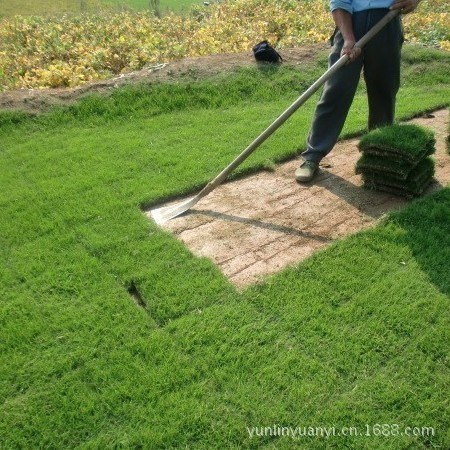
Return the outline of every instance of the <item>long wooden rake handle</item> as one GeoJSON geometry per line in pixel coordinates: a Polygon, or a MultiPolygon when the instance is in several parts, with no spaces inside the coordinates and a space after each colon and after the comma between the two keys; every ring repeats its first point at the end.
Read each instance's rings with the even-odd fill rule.
{"type": "MultiPolygon", "coordinates": [[[[329,79],[348,61],[348,55],[344,55],[337,61],[293,103],[269,126],[237,157],[197,194],[195,198],[198,200],[208,194],[224,181],[230,173],[240,165],[246,159],[270,136],[301,106],[329,79]]],[[[361,48],[388,23],[399,14],[399,10],[393,10],[389,12],[362,37],[355,45],[355,47],[361,48]]]]}
{"type": "MultiPolygon", "coordinates": [[[[344,55],[334,64],[306,91],[290,106],[265,130],[237,157],[196,195],[190,199],[179,204],[151,210],[151,214],[157,224],[161,224],[172,218],[176,217],[193,207],[199,200],[207,195],[222,183],[232,171],[236,168],[247,158],[297,110],[302,105],[337,71],[348,61],[348,55],[344,55]]],[[[399,14],[399,10],[393,10],[389,12],[354,45],[361,48],[392,19],[399,14]]]]}

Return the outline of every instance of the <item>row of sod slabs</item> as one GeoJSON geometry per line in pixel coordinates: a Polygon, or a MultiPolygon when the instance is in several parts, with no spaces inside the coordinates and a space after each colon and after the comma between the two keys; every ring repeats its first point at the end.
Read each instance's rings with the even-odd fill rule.
{"type": "Polygon", "coordinates": [[[433,180],[434,172],[434,161],[430,157],[435,151],[435,138],[432,131],[420,126],[408,124],[399,125],[395,124],[377,129],[370,132],[360,140],[359,150],[363,153],[356,165],[356,173],[361,173],[365,188],[389,192],[409,198],[421,195],[433,180]]]}

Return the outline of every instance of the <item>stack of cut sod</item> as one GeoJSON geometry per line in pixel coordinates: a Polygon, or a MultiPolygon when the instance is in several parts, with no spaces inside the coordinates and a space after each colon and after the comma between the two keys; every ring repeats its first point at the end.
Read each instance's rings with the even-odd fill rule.
{"type": "Polygon", "coordinates": [[[362,174],[364,187],[388,192],[410,198],[421,195],[433,179],[434,173],[434,161],[430,157],[435,151],[435,139],[432,131],[416,125],[405,124],[403,125],[392,125],[376,129],[363,136],[358,146],[362,154],[356,165],[356,173],[362,174]]]}

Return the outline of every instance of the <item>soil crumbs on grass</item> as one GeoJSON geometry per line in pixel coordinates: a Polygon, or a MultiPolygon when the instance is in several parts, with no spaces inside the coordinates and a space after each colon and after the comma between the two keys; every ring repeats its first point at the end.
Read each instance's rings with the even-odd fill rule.
{"type": "MultiPolygon", "coordinates": [[[[202,200],[189,212],[168,222],[163,226],[182,240],[195,255],[211,258],[237,287],[242,287],[257,282],[289,265],[298,263],[335,240],[374,225],[379,218],[390,211],[403,207],[408,201],[400,197],[385,193],[362,189],[361,175],[355,175],[355,164],[360,155],[357,148],[358,138],[339,142],[330,155],[322,161],[320,171],[312,184],[300,185],[294,181],[294,172],[298,164],[297,159],[278,166],[273,172],[264,172],[222,185],[202,200]]],[[[435,158],[436,166],[435,180],[425,193],[429,193],[450,183],[450,156],[446,150],[446,139],[448,131],[449,110],[443,109],[411,121],[429,128],[435,132],[437,142],[435,158]]],[[[150,211],[145,212],[150,218],[150,211]]]]}

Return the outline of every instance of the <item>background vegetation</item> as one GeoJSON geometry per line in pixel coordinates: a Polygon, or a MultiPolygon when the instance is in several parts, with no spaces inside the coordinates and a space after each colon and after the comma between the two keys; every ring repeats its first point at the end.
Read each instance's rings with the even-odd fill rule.
{"type": "MultiPolygon", "coordinates": [[[[40,16],[7,18],[0,21],[0,85],[1,89],[74,86],[93,80],[138,69],[154,63],[166,62],[188,56],[247,51],[257,42],[265,38],[281,48],[327,41],[333,29],[331,17],[323,0],[296,1],[292,0],[236,0],[194,8],[189,15],[167,14],[160,18],[148,12],[128,12],[74,15],[46,18],[40,16]]],[[[425,1],[420,3],[418,12],[405,17],[405,31],[407,40],[446,49],[450,48],[450,14],[445,8],[447,0],[425,1]]]]}
{"type": "Polygon", "coordinates": [[[192,5],[203,5],[203,1],[197,0],[59,0],[55,1],[49,0],[3,0],[0,4],[0,18],[3,17],[17,15],[41,15],[45,16],[66,13],[94,13],[100,10],[126,10],[131,11],[154,10],[157,6],[163,14],[172,11],[180,13],[187,12],[192,5]]]}

